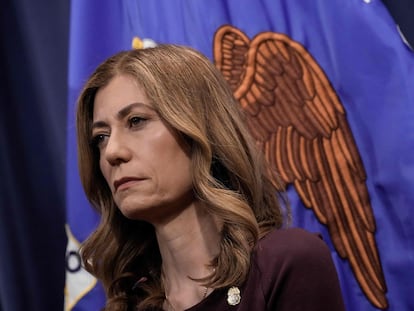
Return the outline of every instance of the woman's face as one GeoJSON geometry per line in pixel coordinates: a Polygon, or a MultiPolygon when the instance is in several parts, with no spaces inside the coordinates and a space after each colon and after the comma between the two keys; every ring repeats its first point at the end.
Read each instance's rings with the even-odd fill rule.
{"type": "Polygon", "coordinates": [[[123,214],[128,218],[145,220],[154,223],[159,222],[174,216],[177,211],[185,208],[192,203],[193,197],[189,146],[168,126],[164,123],[149,101],[144,91],[133,78],[127,75],[120,75],[112,79],[108,85],[98,90],[94,103],[92,133],[93,141],[100,152],[100,169],[110,188],[115,202],[123,214]]]}

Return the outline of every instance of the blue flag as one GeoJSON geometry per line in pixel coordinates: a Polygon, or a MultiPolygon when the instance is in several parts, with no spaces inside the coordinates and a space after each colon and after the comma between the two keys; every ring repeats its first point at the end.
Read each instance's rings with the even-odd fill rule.
{"type": "MultiPolygon", "coordinates": [[[[227,78],[230,74],[223,65],[237,66],[226,55],[232,55],[237,44],[270,64],[279,57],[286,59],[285,73],[294,68],[306,90],[315,92],[315,98],[303,105],[304,109],[292,111],[279,104],[279,118],[266,124],[287,139],[276,147],[268,157],[276,165],[288,187],[288,193],[292,204],[294,225],[322,234],[329,246],[338,272],[347,309],[356,311],[383,310],[414,310],[414,226],[411,213],[414,202],[414,91],[414,55],[403,42],[393,20],[380,0],[325,1],[275,0],[204,1],[168,0],[146,1],[133,0],[117,1],[87,1],[72,1],[71,32],[67,203],[69,224],[74,248],[68,248],[67,293],[67,310],[96,310],[104,304],[102,289],[92,279],[73,285],[82,272],[77,265],[76,242],[82,242],[99,221],[85,199],[80,185],[76,167],[74,105],[83,83],[101,61],[117,51],[143,47],[156,43],[176,43],[194,47],[212,60],[227,78]]],[[[231,76],[238,82],[232,86],[238,99],[248,105],[248,94],[241,92],[240,86],[246,83],[244,76],[231,76]]],[[[258,57],[245,58],[245,68],[255,68],[258,57]]],[[[251,118],[249,122],[256,125],[256,137],[260,136],[261,121],[251,118]]],[[[270,146],[272,142],[262,141],[262,146],[270,146]]]]}

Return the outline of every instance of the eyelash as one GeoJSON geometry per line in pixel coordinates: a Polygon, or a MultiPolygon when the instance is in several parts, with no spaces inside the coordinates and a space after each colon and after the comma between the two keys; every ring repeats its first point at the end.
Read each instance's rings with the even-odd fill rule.
{"type": "MultiPolygon", "coordinates": [[[[128,124],[129,128],[137,128],[143,125],[144,122],[148,120],[147,119],[142,117],[135,116],[128,118],[128,124]]],[[[91,138],[90,143],[93,147],[99,148],[103,141],[110,136],[109,134],[105,134],[99,133],[101,134],[97,134],[91,138]]]]}
{"type": "Polygon", "coordinates": [[[134,116],[128,119],[128,123],[130,127],[137,127],[143,125],[141,124],[147,120],[148,119],[143,118],[143,117],[134,116]]]}
{"type": "Polygon", "coordinates": [[[101,144],[104,140],[106,138],[110,136],[106,134],[98,134],[91,138],[90,143],[91,146],[99,149],[99,148],[101,144]]]}

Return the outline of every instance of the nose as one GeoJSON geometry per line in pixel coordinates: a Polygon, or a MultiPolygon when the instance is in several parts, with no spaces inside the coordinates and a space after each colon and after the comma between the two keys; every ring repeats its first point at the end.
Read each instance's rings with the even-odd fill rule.
{"type": "Polygon", "coordinates": [[[114,166],[119,165],[122,163],[128,162],[131,158],[131,151],[129,148],[127,140],[121,134],[116,132],[112,132],[108,139],[107,143],[104,149],[104,156],[106,160],[110,165],[114,166]]]}

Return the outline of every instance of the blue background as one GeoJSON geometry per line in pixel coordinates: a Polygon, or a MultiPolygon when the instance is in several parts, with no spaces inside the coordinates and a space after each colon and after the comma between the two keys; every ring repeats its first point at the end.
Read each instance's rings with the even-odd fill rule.
{"type": "MultiPolygon", "coordinates": [[[[402,42],[392,18],[381,1],[344,0],[340,1],[239,1],[180,1],[176,0],[138,1],[81,0],[67,1],[1,0],[0,5],[0,105],[0,310],[62,310],[66,239],[64,234],[65,204],[68,208],[66,221],[77,224],[72,231],[82,241],[96,222],[96,217],[88,208],[78,181],[74,146],[73,107],[81,85],[99,62],[118,50],[130,48],[132,37],[150,38],[156,41],[191,45],[212,58],[212,37],[219,26],[229,23],[242,30],[251,38],[262,31],[282,32],[305,46],[324,70],[342,101],[368,176],[367,184],[377,225],[376,239],[388,288],[389,310],[414,310],[414,258],[413,193],[414,177],[414,55],[402,42]]],[[[355,281],[347,262],[340,259],[333,250],[333,254],[349,310],[376,310],[365,298],[355,281]]],[[[330,244],[329,236],[310,211],[303,208],[294,191],[290,191],[295,217],[295,225],[323,233],[326,241],[330,244]]],[[[405,1],[394,1],[394,5],[402,5],[403,9],[392,9],[394,16],[406,32],[407,38],[412,38],[413,5],[405,1]]],[[[97,306],[82,305],[82,300],[76,310],[98,310],[97,306]]],[[[86,300],[95,295],[95,289],[86,300]]]]}

